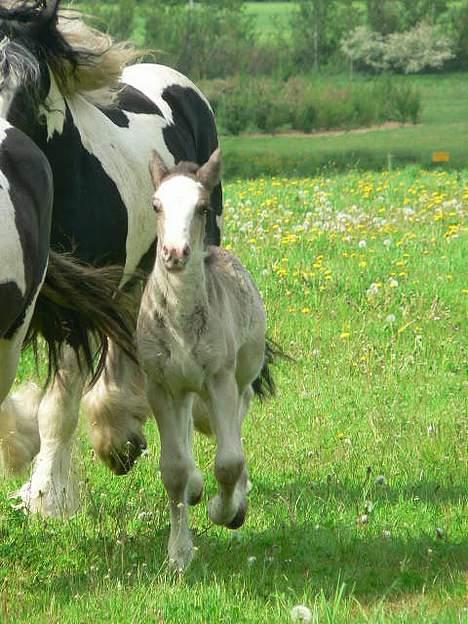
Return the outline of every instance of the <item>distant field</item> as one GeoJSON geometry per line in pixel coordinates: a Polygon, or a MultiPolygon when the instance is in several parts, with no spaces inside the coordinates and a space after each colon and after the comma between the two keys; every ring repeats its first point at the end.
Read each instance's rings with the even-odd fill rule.
{"type": "MultiPolygon", "coordinates": [[[[341,169],[355,166],[376,169],[413,163],[431,166],[432,151],[444,150],[450,152],[450,161],[446,166],[455,168],[468,167],[468,110],[466,106],[468,99],[468,74],[443,75],[406,77],[417,85],[423,95],[423,110],[421,123],[415,126],[376,130],[365,133],[344,133],[338,136],[327,135],[305,136],[226,137],[222,139],[226,163],[226,172],[228,176],[266,174],[309,175],[323,167],[336,167],[341,169]]],[[[322,77],[318,80],[333,80],[338,85],[347,77],[326,78],[322,77]]]]}
{"type": "Polygon", "coordinates": [[[245,4],[247,13],[256,16],[256,30],[260,37],[266,37],[278,31],[277,25],[280,25],[283,32],[290,31],[290,26],[289,22],[292,14],[298,5],[294,2],[246,2],[245,4]]]}

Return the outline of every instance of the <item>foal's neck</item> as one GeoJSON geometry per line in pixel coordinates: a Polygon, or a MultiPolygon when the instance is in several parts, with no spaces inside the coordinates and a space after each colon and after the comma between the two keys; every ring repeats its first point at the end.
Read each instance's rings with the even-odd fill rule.
{"type": "Polygon", "coordinates": [[[204,254],[200,254],[197,258],[193,258],[183,271],[169,272],[157,254],[154,270],[151,277],[155,294],[155,302],[158,308],[169,311],[172,318],[179,319],[190,315],[194,308],[208,307],[208,299],[204,261],[204,254]]]}

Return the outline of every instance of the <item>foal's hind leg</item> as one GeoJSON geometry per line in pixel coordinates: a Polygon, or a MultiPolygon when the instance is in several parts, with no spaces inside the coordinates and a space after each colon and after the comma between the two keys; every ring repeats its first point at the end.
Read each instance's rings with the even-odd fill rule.
{"type": "Polygon", "coordinates": [[[35,460],[31,479],[14,495],[22,499],[18,507],[47,516],[66,516],[75,512],[78,506],[76,486],[71,465],[71,457],[73,438],[77,423],[80,401],[86,376],[80,369],[75,355],[71,349],[67,348],[62,359],[58,374],[43,396],[38,409],[38,420],[40,440],[40,450],[35,460]]]}
{"type": "Polygon", "coordinates": [[[109,351],[107,356],[105,370],[95,385],[85,397],[84,406],[88,418],[90,439],[97,454],[114,473],[121,475],[127,473],[146,446],[143,428],[149,412],[149,407],[146,399],[143,374],[140,368],[125,355],[114,343],[110,343],[109,351]]]}
{"type": "Polygon", "coordinates": [[[209,501],[208,510],[210,519],[216,524],[224,525],[230,528],[237,528],[243,524],[247,509],[247,504],[245,494],[248,480],[241,440],[242,408],[244,398],[240,396],[234,374],[227,372],[216,376],[207,386],[211,405],[210,413],[213,427],[217,441],[217,449],[215,463],[215,475],[219,485],[219,493],[209,501]]]}

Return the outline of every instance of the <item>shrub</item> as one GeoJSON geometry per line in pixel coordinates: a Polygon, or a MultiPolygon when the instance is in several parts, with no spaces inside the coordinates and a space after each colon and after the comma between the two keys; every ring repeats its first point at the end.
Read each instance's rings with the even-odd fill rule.
{"type": "Polygon", "coordinates": [[[363,127],[389,120],[417,122],[421,106],[420,94],[406,80],[387,77],[375,79],[369,82],[351,82],[340,88],[308,77],[295,77],[285,81],[268,79],[252,80],[244,77],[201,85],[215,110],[221,133],[236,134],[245,131],[259,131],[271,133],[281,130],[292,129],[305,132],[323,129],[363,127]]]}
{"type": "Polygon", "coordinates": [[[406,74],[417,73],[429,68],[440,69],[444,63],[453,57],[453,46],[448,37],[442,36],[436,28],[430,24],[422,23],[403,33],[393,33],[384,37],[379,33],[371,31],[365,27],[358,27],[347,37],[341,41],[341,50],[350,63],[351,68],[366,69],[372,71],[380,71],[388,69],[406,74]]]}
{"type": "Polygon", "coordinates": [[[441,35],[435,27],[427,23],[421,23],[405,33],[393,33],[387,37],[384,54],[384,58],[387,64],[393,69],[407,74],[420,72],[425,69],[432,68],[440,69],[446,61],[454,56],[451,43],[447,37],[441,35]]]}

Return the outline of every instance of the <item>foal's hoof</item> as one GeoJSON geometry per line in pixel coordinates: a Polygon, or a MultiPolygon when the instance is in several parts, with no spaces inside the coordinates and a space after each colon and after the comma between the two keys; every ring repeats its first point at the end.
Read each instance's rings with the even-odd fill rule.
{"type": "Polygon", "coordinates": [[[246,500],[242,501],[236,514],[229,524],[225,526],[230,529],[235,530],[239,528],[244,524],[248,508],[248,504],[246,500]]]}
{"type": "Polygon", "coordinates": [[[143,436],[133,435],[120,450],[112,449],[108,455],[103,458],[105,462],[116,475],[124,475],[128,473],[133,466],[135,462],[147,447],[146,439],[143,436]]]}

